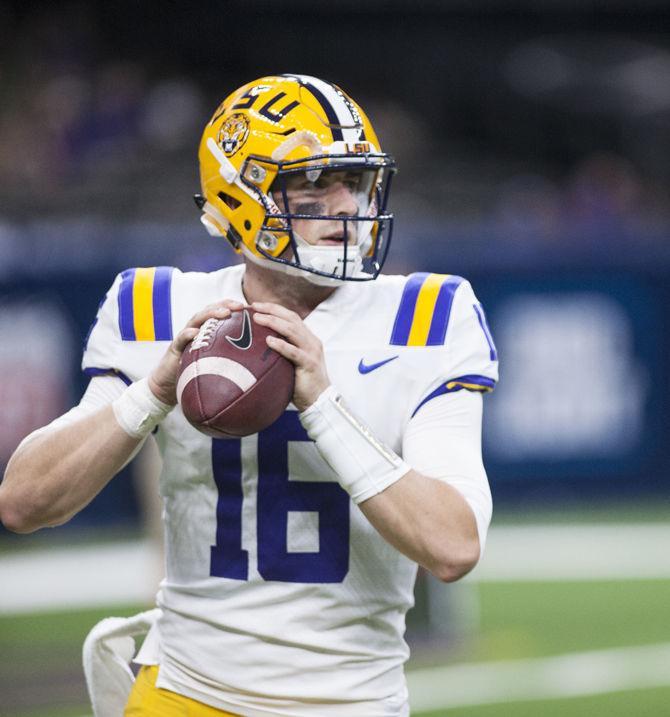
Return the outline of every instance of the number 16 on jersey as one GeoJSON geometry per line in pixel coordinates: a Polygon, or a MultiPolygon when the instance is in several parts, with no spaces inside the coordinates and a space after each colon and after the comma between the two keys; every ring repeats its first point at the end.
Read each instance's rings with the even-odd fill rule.
{"type": "MultiPolygon", "coordinates": [[[[288,465],[288,442],[310,440],[300,422],[296,411],[287,411],[271,426],[258,434],[257,539],[258,571],[264,580],[305,583],[338,583],[344,581],[349,565],[350,500],[348,495],[337,483],[298,481],[290,480],[288,465]],[[289,512],[309,512],[318,514],[318,552],[288,552],[288,518],[289,512]]],[[[242,510],[243,506],[241,441],[237,439],[212,439],[212,461],[214,478],[218,491],[216,518],[216,545],[211,547],[210,575],[218,577],[248,581],[249,569],[248,551],[242,548],[242,510]]]]}

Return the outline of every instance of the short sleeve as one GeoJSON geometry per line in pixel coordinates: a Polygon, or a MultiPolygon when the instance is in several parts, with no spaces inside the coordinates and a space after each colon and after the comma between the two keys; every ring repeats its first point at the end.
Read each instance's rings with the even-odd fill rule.
{"type": "Polygon", "coordinates": [[[172,281],[175,270],[171,267],[128,268],[118,275],[101,303],[85,344],[82,365],[83,371],[90,376],[114,374],[129,384],[147,374],[166,350],[165,342],[171,341],[173,337],[172,310],[172,281]]]}
{"type": "Polygon", "coordinates": [[[478,300],[469,282],[461,277],[449,277],[452,290],[451,302],[442,320],[444,325],[444,343],[431,349],[434,353],[431,362],[432,370],[426,374],[426,383],[422,395],[413,410],[412,417],[429,401],[438,396],[448,393],[464,390],[482,393],[488,393],[494,389],[498,378],[498,354],[486,318],[483,306],[478,300]]]}
{"type": "Polygon", "coordinates": [[[464,391],[444,394],[428,403],[409,423],[403,437],[402,455],[412,468],[427,476],[449,483],[461,494],[471,508],[476,521],[480,545],[480,555],[484,548],[492,512],[492,500],[481,452],[482,414],[482,396],[471,392],[464,391]]]}
{"type": "Polygon", "coordinates": [[[91,377],[110,374],[115,374],[130,385],[131,379],[121,370],[121,338],[118,301],[119,297],[119,290],[123,280],[123,274],[118,274],[112,285],[101,301],[95,318],[90,328],[85,342],[82,361],[82,369],[85,374],[91,377]]]}

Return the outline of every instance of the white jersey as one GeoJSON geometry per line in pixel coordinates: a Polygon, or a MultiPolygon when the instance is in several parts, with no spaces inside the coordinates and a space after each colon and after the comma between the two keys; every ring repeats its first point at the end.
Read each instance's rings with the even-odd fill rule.
{"type": "MultiPolygon", "coordinates": [[[[403,638],[406,612],[412,605],[417,566],[383,539],[347,495],[302,428],[293,405],[281,418],[258,435],[228,440],[211,439],[190,426],[177,406],[162,423],[155,434],[165,463],[160,482],[165,517],[166,573],[157,600],[163,614],[149,642],[156,654],[139,658],[160,664],[158,685],[227,711],[248,715],[388,717],[406,713],[407,695],[402,667],[409,654],[403,638]]],[[[451,275],[417,274],[406,276],[380,276],[375,282],[345,283],[305,319],[306,326],[323,342],[328,374],[351,410],[383,441],[402,456],[404,436],[413,417],[430,398],[463,388],[484,392],[492,389],[497,378],[497,355],[481,308],[467,280],[451,275]]],[[[128,382],[147,376],[162,356],[171,338],[205,305],[226,298],[244,301],[241,285],[243,265],[208,273],[184,273],[167,267],[128,270],[118,276],[103,302],[85,348],[83,369],[91,375],[114,373],[128,382]]]]}

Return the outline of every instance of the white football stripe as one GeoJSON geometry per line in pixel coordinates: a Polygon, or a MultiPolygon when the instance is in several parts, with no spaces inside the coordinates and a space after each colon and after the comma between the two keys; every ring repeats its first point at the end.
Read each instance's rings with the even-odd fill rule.
{"type": "Polygon", "coordinates": [[[181,403],[181,396],[187,384],[197,376],[208,375],[214,375],[226,378],[234,383],[244,392],[256,383],[256,378],[246,367],[239,363],[230,359],[222,357],[206,357],[197,360],[190,364],[180,376],[177,386],[177,399],[181,403]]]}

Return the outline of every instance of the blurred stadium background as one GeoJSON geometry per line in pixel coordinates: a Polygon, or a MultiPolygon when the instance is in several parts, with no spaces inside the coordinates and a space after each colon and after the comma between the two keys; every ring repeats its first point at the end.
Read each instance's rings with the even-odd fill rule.
{"type": "MultiPolygon", "coordinates": [[[[387,271],[427,270],[468,275],[486,308],[502,361],[501,385],[486,402],[485,450],[496,510],[485,560],[465,582],[447,587],[420,575],[408,633],[414,651],[409,673],[415,715],[481,717],[541,715],[670,715],[669,413],[666,407],[670,369],[670,161],[670,42],[665,1],[583,2],[563,0],[309,2],[305,0],[178,3],[0,2],[0,419],[0,464],[4,464],[22,436],[69,408],[85,387],[78,370],[81,345],[98,303],[117,271],[132,265],[176,264],[184,269],[210,269],[234,260],[229,250],[205,235],[190,197],[197,188],[196,148],[201,127],[227,91],[265,73],[299,71],[336,81],[362,103],[400,168],[393,203],[398,221],[387,271]]],[[[83,636],[99,617],[147,608],[160,575],[160,543],[155,492],[156,458],[149,450],[68,526],[25,537],[0,531],[0,714],[4,717],[78,717],[89,714],[79,656],[83,636]]]]}

